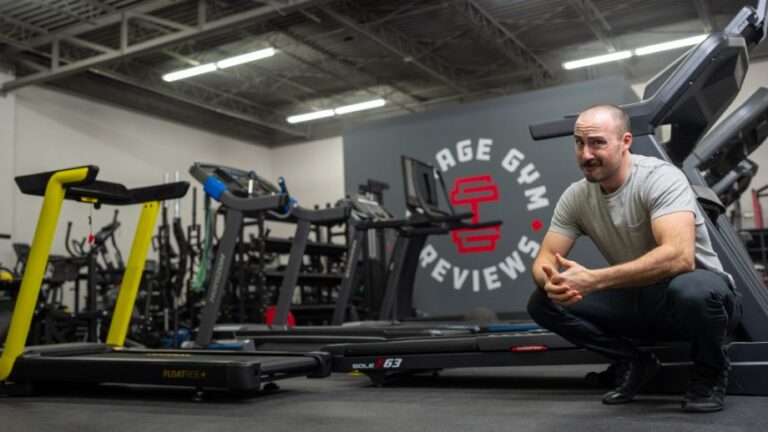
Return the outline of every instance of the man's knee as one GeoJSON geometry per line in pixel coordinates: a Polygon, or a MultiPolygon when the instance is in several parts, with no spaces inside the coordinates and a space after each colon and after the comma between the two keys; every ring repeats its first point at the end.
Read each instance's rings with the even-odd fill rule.
{"type": "Polygon", "coordinates": [[[698,270],[681,274],[673,278],[670,282],[667,289],[667,294],[668,306],[693,318],[695,316],[706,316],[709,307],[723,302],[723,298],[729,291],[728,286],[721,277],[711,272],[704,270],[698,270]]]}

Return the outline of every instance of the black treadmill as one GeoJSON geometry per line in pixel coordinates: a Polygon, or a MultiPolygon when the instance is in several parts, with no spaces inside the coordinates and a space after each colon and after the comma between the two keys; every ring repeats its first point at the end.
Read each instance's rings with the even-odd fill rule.
{"type": "MultiPolygon", "coordinates": [[[[323,377],[329,374],[328,355],[323,353],[275,353],[211,352],[207,351],[131,349],[123,348],[159,208],[159,201],[182,197],[190,186],[186,181],[128,190],[124,185],[96,180],[99,167],[85,166],[76,168],[16,177],[16,183],[24,194],[45,196],[29,258],[0,362],[0,392],[10,394],[26,389],[37,383],[106,383],[193,387],[201,397],[203,390],[213,389],[247,391],[259,390],[263,383],[294,376],[323,377]],[[93,204],[97,208],[103,205],[142,205],[142,210],[112,319],[106,343],[73,343],[24,347],[54,235],[61,205],[64,199],[93,204]]],[[[213,176],[205,183],[208,190],[218,190],[220,198],[237,202],[244,200],[228,194],[224,185],[213,176]]],[[[253,207],[278,205],[284,202],[283,196],[269,196],[249,203],[253,207]]]]}
{"type": "MultiPolygon", "coordinates": [[[[659,157],[680,166],[706,131],[711,127],[737,94],[749,65],[747,52],[765,38],[768,23],[765,19],[767,6],[763,0],[760,11],[745,6],[723,32],[714,33],[682,56],[648,83],[644,101],[623,106],[631,118],[632,132],[635,138],[632,149],[635,153],[659,157]],[[655,136],[656,127],[665,124],[672,124],[672,140],[666,144],[659,143],[655,136]]],[[[390,378],[421,371],[433,371],[447,368],[464,367],[577,364],[607,363],[605,358],[572,345],[556,335],[539,330],[502,334],[480,334],[471,336],[427,339],[412,338],[404,340],[375,343],[329,345],[323,349],[331,353],[333,372],[361,371],[380,384],[390,378]]],[[[729,376],[728,393],[739,394],[768,395],[768,305],[768,291],[756,275],[750,259],[729,222],[722,213],[723,205],[713,205],[716,195],[708,194],[699,200],[708,211],[707,226],[714,246],[726,270],[734,276],[737,288],[744,297],[744,316],[735,341],[727,347],[733,366],[729,376]]],[[[672,344],[651,347],[665,365],[657,384],[658,389],[678,389],[685,385],[686,373],[683,367],[690,363],[687,344],[672,344]]],[[[571,136],[577,113],[563,119],[529,126],[535,140],[571,136]]],[[[686,170],[689,179],[702,192],[707,186],[699,171],[686,170]]]]}
{"type": "MultiPolygon", "coordinates": [[[[316,350],[327,344],[382,342],[407,338],[439,338],[464,336],[479,333],[540,331],[541,327],[528,321],[513,321],[439,320],[419,319],[412,305],[415,274],[418,267],[418,257],[429,236],[451,234],[464,236],[466,241],[484,242],[491,233],[498,232],[500,221],[470,223],[474,216],[473,212],[457,213],[446,196],[447,210],[440,209],[439,193],[447,194],[440,172],[430,165],[404,155],[402,159],[406,201],[411,216],[396,220],[376,203],[357,196],[351,197],[352,217],[350,224],[355,229],[346,262],[355,264],[361,252],[364,237],[369,229],[394,229],[398,235],[388,267],[385,291],[376,321],[345,321],[345,313],[356,277],[356,267],[350,266],[346,270],[337,301],[332,325],[290,327],[279,323],[269,326],[261,324],[222,324],[214,327],[214,340],[239,341],[252,349],[277,349],[295,351],[316,350]]],[[[303,252],[291,255],[290,263],[299,263],[303,252]]],[[[290,305],[282,302],[282,308],[290,305]]]]}
{"type": "MultiPolygon", "coordinates": [[[[471,213],[447,216],[442,215],[437,229],[432,225],[436,223],[423,215],[415,215],[405,219],[396,220],[378,204],[359,196],[352,196],[341,206],[320,210],[311,210],[296,206],[286,209],[297,222],[297,226],[280,290],[273,324],[215,324],[223,288],[210,287],[195,344],[199,347],[229,347],[248,350],[284,350],[300,352],[312,351],[330,343],[353,343],[385,341],[392,338],[421,336],[428,337],[471,333],[475,326],[464,324],[438,325],[431,323],[398,323],[392,315],[394,298],[410,298],[410,294],[397,297],[394,291],[406,287],[411,290],[402,267],[411,261],[403,259],[406,254],[417,255],[421,246],[412,243],[411,238],[420,238],[422,246],[427,234],[448,233],[452,230],[444,224],[450,221],[454,227],[479,226],[463,224],[461,220],[473,217],[471,213]],[[343,276],[331,326],[287,326],[287,317],[292,308],[291,299],[298,281],[300,266],[307,246],[311,223],[336,223],[347,220],[354,229],[347,257],[348,265],[343,276]],[[394,250],[392,269],[388,272],[386,293],[377,321],[345,322],[352,291],[357,278],[356,270],[365,235],[371,230],[397,229],[400,234],[394,250]]],[[[229,250],[234,244],[243,216],[230,217],[231,210],[225,205],[227,219],[219,250],[229,250]]],[[[212,280],[227,281],[232,262],[217,261],[212,280]]],[[[250,175],[251,187],[260,188],[278,193],[282,190],[256,175],[250,175]]]]}
{"type": "MultiPolygon", "coordinates": [[[[703,180],[726,208],[733,204],[736,213],[741,216],[739,199],[758,171],[758,165],[748,157],[768,139],[768,88],[761,87],[752,95],[700,141],[692,153],[684,161],[683,168],[689,175],[703,180]]],[[[742,237],[746,234],[750,242],[754,241],[758,253],[751,256],[754,260],[762,262],[763,257],[759,250],[764,229],[739,230],[742,237]]],[[[733,221],[739,228],[741,220],[733,221]]]]}

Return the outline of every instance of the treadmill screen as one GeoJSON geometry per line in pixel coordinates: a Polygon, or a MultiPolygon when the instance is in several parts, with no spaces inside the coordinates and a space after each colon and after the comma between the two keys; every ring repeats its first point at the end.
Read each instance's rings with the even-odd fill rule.
{"type": "Polygon", "coordinates": [[[405,156],[402,157],[405,194],[407,208],[411,211],[416,211],[416,209],[422,209],[425,204],[430,210],[439,211],[439,205],[436,180],[435,179],[435,170],[433,166],[424,162],[405,156]],[[418,198],[421,197],[421,202],[418,198]]]}

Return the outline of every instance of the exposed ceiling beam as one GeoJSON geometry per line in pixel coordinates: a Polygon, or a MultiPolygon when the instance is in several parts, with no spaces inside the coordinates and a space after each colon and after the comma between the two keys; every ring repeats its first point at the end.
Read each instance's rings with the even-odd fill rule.
{"type": "MultiPolygon", "coordinates": [[[[219,114],[208,109],[200,109],[190,105],[181,103],[176,99],[161,97],[130,84],[123,84],[112,79],[91,74],[80,74],[55,81],[48,85],[52,88],[59,89],[79,95],[133,110],[146,115],[158,117],[181,123],[213,133],[260,144],[267,144],[288,135],[275,135],[274,131],[249,122],[219,114]],[[180,109],[181,104],[185,109],[180,109]]],[[[295,140],[302,138],[291,137],[295,140]]]]}
{"type": "MultiPolygon", "coordinates": [[[[285,123],[285,114],[268,107],[261,106],[255,102],[191,81],[179,81],[172,83],[166,83],[161,79],[162,72],[155,70],[151,70],[135,62],[126,61],[89,69],[92,73],[143,89],[164,97],[179,101],[223,115],[264,127],[296,137],[307,138],[309,133],[306,129],[285,123]]],[[[51,54],[27,46],[19,42],[0,37],[1,41],[43,56],[51,54]]],[[[36,70],[48,70],[42,65],[22,59],[18,61],[36,70]]]]}
{"type": "Polygon", "coordinates": [[[431,106],[449,103],[453,103],[455,101],[465,102],[477,99],[486,96],[493,95],[497,96],[502,95],[508,95],[528,91],[535,87],[529,74],[529,77],[528,81],[516,81],[506,85],[498,87],[480,89],[466,94],[454,95],[432,99],[431,99],[423,104],[431,106]]]}
{"type": "MultiPolygon", "coordinates": [[[[0,22],[4,22],[21,28],[21,29],[33,32],[33,34],[46,34],[49,32],[47,30],[41,27],[33,25],[17,19],[13,17],[0,13],[0,22]]],[[[13,31],[17,29],[11,28],[10,31],[13,31]]]]}
{"type": "MultiPolygon", "coordinates": [[[[72,11],[70,7],[70,3],[67,1],[65,1],[62,7],[49,1],[39,0],[33,0],[33,2],[42,6],[49,10],[76,20],[81,23],[96,24],[92,21],[92,17],[85,17],[78,14],[72,11]]],[[[83,6],[81,3],[79,6],[83,6]]]]}
{"type": "MultiPolygon", "coordinates": [[[[569,0],[571,5],[581,16],[595,36],[612,52],[621,51],[625,49],[615,36],[613,28],[592,0],[569,0]]],[[[632,77],[634,72],[625,62],[618,62],[627,77],[632,77]]],[[[592,73],[590,69],[587,73],[592,73]]]]}
{"type": "Polygon", "coordinates": [[[701,20],[703,28],[705,33],[711,33],[716,29],[716,25],[713,14],[712,14],[709,0],[694,0],[694,5],[701,20]]]}
{"type": "Polygon", "coordinates": [[[436,55],[429,53],[421,55],[423,48],[415,41],[398,31],[386,25],[368,25],[367,23],[375,21],[376,17],[361,9],[354,2],[346,1],[340,1],[341,5],[346,10],[342,13],[325,6],[319,7],[322,11],[344,25],[360,33],[391,51],[405,62],[413,65],[428,75],[460,93],[468,93],[470,85],[463,80],[461,74],[457,71],[445,60],[436,55]]]}
{"type": "Polygon", "coordinates": [[[373,96],[387,99],[387,101],[408,111],[422,110],[421,100],[401,89],[395,84],[381,79],[361,69],[353,62],[341,58],[309,38],[289,29],[278,29],[278,31],[269,34],[267,38],[270,44],[295,60],[328,76],[361,91],[369,93],[373,96]],[[323,60],[320,64],[306,60],[303,56],[305,50],[309,50],[314,54],[320,56],[323,60]]]}
{"type": "Polygon", "coordinates": [[[117,9],[111,6],[107,5],[100,1],[96,0],[84,0],[84,1],[92,6],[97,9],[112,13],[116,11],[117,9]]]}
{"type": "MultiPolygon", "coordinates": [[[[270,82],[273,86],[276,84],[281,84],[296,88],[304,92],[314,94],[318,93],[315,89],[302,83],[292,79],[283,74],[275,73],[261,66],[257,63],[253,63],[246,67],[230,68],[216,71],[215,73],[229,78],[241,84],[239,88],[236,92],[228,91],[224,93],[233,95],[245,90],[257,90],[258,86],[265,82],[270,82]]],[[[198,61],[198,59],[212,58],[217,59],[232,57],[233,53],[218,48],[214,48],[203,53],[197,52],[187,53],[182,49],[169,49],[163,50],[163,53],[168,55],[189,65],[196,66],[209,61],[198,61]],[[190,58],[191,54],[198,58],[190,58]]],[[[288,95],[277,92],[275,96],[291,103],[301,103],[302,101],[288,95]]],[[[187,47],[193,51],[195,47],[187,47]]]]}
{"type": "Polygon", "coordinates": [[[54,39],[63,36],[74,36],[86,32],[120,23],[123,19],[123,15],[129,13],[144,13],[148,14],[178,2],[171,0],[145,0],[145,1],[123,8],[109,12],[93,19],[93,24],[83,23],[79,23],[68,26],[47,34],[25,40],[30,46],[37,47],[52,43],[54,39]]]}
{"type": "MultiPolygon", "coordinates": [[[[273,17],[277,14],[281,15],[300,8],[323,3],[328,0],[273,0],[269,6],[258,6],[253,9],[230,15],[214,20],[206,21],[199,26],[182,29],[131,45],[127,39],[127,32],[121,32],[119,28],[114,30],[119,33],[122,50],[98,54],[87,58],[69,62],[67,65],[54,68],[47,72],[36,73],[4,83],[2,87],[3,91],[11,91],[28,85],[41,83],[86,70],[131,56],[149,52],[160,49],[218,31],[229,30],[233,27],[246,23],[252,23],[273,17]]],[[[140,19],[142,17],[123,12],[114,23],[120,22],[122,27],[126,26],[129,19],[140,19]]],[[[59,31],[45,36],[44,38],[50,38],[51,42],[61,40],[62,35],[59,31]]],[[[27,42],[27,45],[33,46],[43,38],[27,42]]],[[[111,14],[103,20],[112,19],[111,14]]]]}
{"type": "Polygon", "coordinates": [[[403,4],[394,3],[398,6],[394,11],[387,13],[387,15],[381,17],[372,22],[368,23],[370,25],[379,25],[393,19],[398,19],[409,16],[421,14],[427,11],[438,9],[443,9],[446,5],[442,2],[431,2],[432,4],[426,7],[418,6],[420,2],[421,4],[427,0],[413,0],[403,4]]]}
{"type": "Polygon", "coordinates": [[[183,80],[175,82],[170,85],[162,81],[158,72],[132,61],[127,61],[112,65],[110,68],[103,68],[92,71],[96,74],[144,89],[162,96],[168,97],[191,105],[272,129],[289,135],[306,138],[308,135],[307,130],[285,123],[285,114],[268,107],[262,106],[252,101],[193,81],[183,80]]]}
{"type": "Polygon", "coordinates": [[[486,11],[474,0],[454,0],[453,4],[461,13],[464,18],[468,21],[487,39],[496,45],[500,52],[515,64],[522,67],[537,72],[545,80],[550,80],[554,77],[552,72],[547,65],[508,29],[486,11]]]}
{"type": "Polygon", "coordinates": [[[612,51],[621,51],[622,48],[615,38],[612,26],[607,21],[592,0],[568,0],[573,8],[579,13],[593,33],[612,51]]]}
{"type": "MultiPolygon", "coordinates": [[[[328,108],[350,104],[349,100],[341,96],[331,96],[323,94],[313,87],[306,85],[306,80],[293,79],[290,74],[280,74],[266,68],[256,62],[247,67],[220,70],[215,73],[230,77],[240,84],[236,90],[229,90],[223,93],[229,95],[236,95],[242,92],[256,92],[267,88],[273,96],[293,104],[292,108],[301,112],[321,108],[328,108]],[[302,96],[298,98],[276,89],[280,86],[285,86],[300,90],[302,96]]],[[[260,37],[266,44],[275,48],[284,55],[300,63],[308,69],[323,72],[317,77],[340,79],[352,87],[357,86],[345,79],[343,74],[332,76],[320,66],[302,57],[310,47],[299,41],[288,35],[291,31],[286,29],[284,34],[279,28],[266,23],[263,31],[268,35],[254,34],[245,30],[241,31],[243,39],[249,40],[260,37]],[[296,52],[302,52],[301,56],[296,52]]],[[[196,66],[203,63],[207,63],[210,58],[216,59],[230,57],[234,54],[221,48],[215,48],[201,52],[189,45],[174,49],[167,49],[162,52],[189,65],[196,66]]],[[[358,87],[358,91],[386,99],[392,104],[411,111],[396,96],[394,89],[382,90],[373,86],[380,84],[369,81],[368,88],[358,87]]],[[[345,73],[354,75],[359,68],[352,66],[345,73]]],[[[406,102],[419,102],[412,98],[406,102]]],[[[299,73],[303,77],[308,76],[304,73],[299,73]]],[[[308,45],[313,42],[305,41],[308,45]]],[[[315,54],[322,56],[319,51],[315,54]]]]}

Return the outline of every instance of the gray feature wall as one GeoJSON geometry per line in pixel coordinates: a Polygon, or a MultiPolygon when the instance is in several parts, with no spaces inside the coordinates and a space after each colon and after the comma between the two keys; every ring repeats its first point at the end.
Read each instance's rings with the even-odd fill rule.
{"type": "MultiPolygon", "coordinates": [[[[407,155],[431,163],[442,172],[449,193],[459,187],[455,202],[483,196],[492,198],[477,204],[480,221],[498,219],[503,221],[496,243],[481,251],[468,251],[474,244],[463,244],[464,252],[450,235],[430,237],[422,251],[414,289],[414,307],[426,316],[462,315],[476,307],[487,307],[499,313],[524,312],[529,294],[534,288],[530,275],[530,266],[547,229],[557,200],[569,184],[582,178],[569,137],[534,143],[528,131],[528,124],[557,118],[600,102],[620,104],[634,101],[634,95],[623,78],[614,77],[509,96],[418,114],[349,127],[343,133],[345,188],[347,193],[356,192],[358,185],[371,178],[389,183],[391,188],[385,195],[385,206],[397,216],[405,215],[401,155],[407,155]],[[493,200],[494,190],[498,192],[498,200],[493,200]]],[[[580,239],[570,257],[589,267],[605,265],[602,257],[588,240],[580,239]]],[[[458,211],[471,210],[470,203],[457,206],[458,211]]]]}

